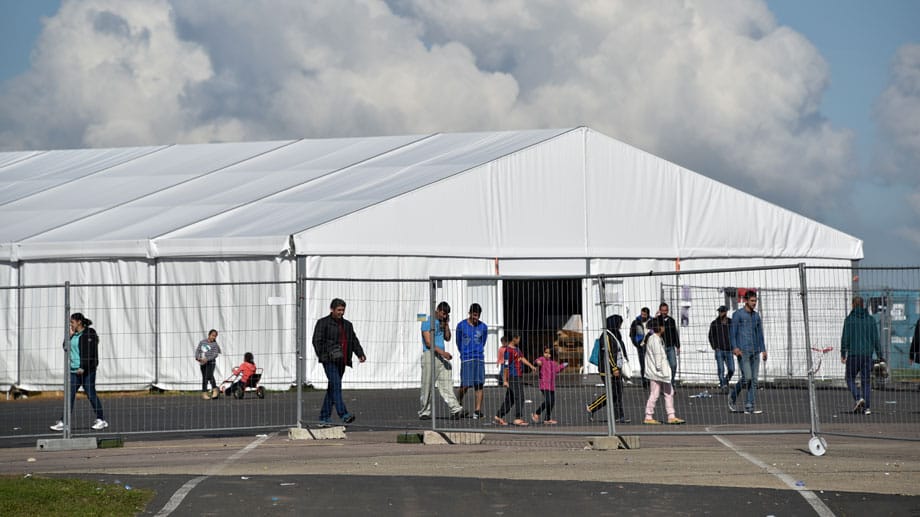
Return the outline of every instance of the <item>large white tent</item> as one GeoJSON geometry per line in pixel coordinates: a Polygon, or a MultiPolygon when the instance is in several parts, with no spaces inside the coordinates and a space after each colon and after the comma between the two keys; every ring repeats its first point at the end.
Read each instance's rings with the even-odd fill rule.
{"type": "MultiPolygon", "coordinates": [[[[804,263],[844,266],[862,258],[861,240],[691,171],[587,128],[421,135],[0,153],[0,287],[22,287],[70,282],[79,284],[294,281],[299,261],[302,277],[416,279],[432,276],[536,275],[545,277],[673,270],[677,258],[684,269],[804,263]],[[738,214],[744,214],[744,225],[723,224],[738,214]]],[[[99,309],[95,318],[100,328],[119,329],[131,336],[133,356],[157,353],[160,364],[107,372],[120,385],[151,383],[169,387],[195,376],[187,358],[194,339],[210,326],[219,326],[231,335],[246,331],[217,303],[201,309],[187,293],[136,292],[161,307],[169,305],[197,314],[176,316],[99,309]]],[[[35,343],[60,342],[57,323],[26,322],[39,294],[8,288],[0,315],[0,385],[17,384],[39,388],[60,381],[22,372],[56,371],[58,360],[53,354],[31,352],[35,343]]],[[[326,306],[308,301],[303,314],[296,314],[293,289],[285,284],[270,295],[280,307],[263,315],[287,330],[326,312],[326,306]]],[[[406,320],[387,336],[370,337],[382,342],[407,341],[406,358],[417,352],[416,312],[427,312],[427,287],[423,285],[417,298],[426,302],[402,308],[392,317],[406,320]]],[[[293,349],[289,332],[270,336],[279,354],[266,365],[276,376],[293,378],[294,365],[280,352],[293,349]]],[[[489,284],[469,282],[457,304],[491,294],[489,284]]],[[[363,379],[370,382],[393,365],[366,366],[363,379]]],[[[74,295],[73,307],[93,306],[89,290],[74,295]]],[[[338,292],[325,283],[310,300],[326,300],[338,292]]],[[[417,363],[407,359],[403,375],[417,380],[417,363]]],[[[500,323],[501,314],[488,306],[483,318],[500,323]]],[[[307,357],[308,379],[323,377],[307,357]]],[[[348,307],[354,317],[380,310],[348,307]]],[[[129,353],[113,346],[112,355],[129,353]]]]}

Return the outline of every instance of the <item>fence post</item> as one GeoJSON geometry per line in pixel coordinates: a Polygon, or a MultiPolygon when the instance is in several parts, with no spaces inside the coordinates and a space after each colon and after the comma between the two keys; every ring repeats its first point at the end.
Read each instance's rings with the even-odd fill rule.
{"type": "Polygon", "coordinates": [[[812,350],[812,346],[810,334],[808,302],[807,297],[807,282],[805,264],[801,262],[798,266],[800,279],[800,293],[802,304],[807,369],[808,375],[808,387],[809,397],[811,434],[814,436],[819,433],[819,423],[818,408],[816,400],[815,373],[813,365],[812,350]]]}
{"type": "Polygon", "coordinates": [[[786,332],[787,348],[787,377],[791,379],[793,376],[793,351],[792,328],[792,295],[791,290],[787,290],[786,332]]]}
{"type": "Polygon", "coordinates": [[[71,354],[70,339],[70,329],[69,325],[70,317],[70,282],[66,281],[64,285],[64,338],[63,342],[64,354],[64,399],[63,424],[64,422],[63,439],[71,439],[71,399],[70,395],[71,391],[70,358],[71,354]]]}
{"type": "Polygon", "coordinates": [[[296,260],[296,276],[295,295],[296,299],[295,316],[295,335],[296,375],[297,395],[296,424],[298,428],[302,427],[303,417],[303,387],[305,383],[305,352],[306,340],[305,309],[304,305],[305,293],[306,257],[297,255],[296,260]]]}
{"type": "MultiPolygon", "coordinates": [[[[436,310],[437,280],[429,279],[429,296],[430,300],[428,317],[431,336],[430,345],[428,350],[429,364],[429,381],[428,400],[431,410],[431,424],[432,430],[436,429],[437,413],[437,406],[435,394],[437,390],[436,366],[435,362],[437,359],[435,351],[435,332],[433,318],[436,310]]],[[[458,347],[458,357],[459,355],[459,343],[457,343],[458,347]]]]}
{"type": "MultiPolygon", "coordinates": [[[[604,354],[607,356],[603,358],[605,376],[604,381],[606,399],[607,427],[609,437],[615,436],[616,431],[615,426],[615,417],[612,387],[613,380],[609,358],[611,354],[609,350],[611,343],[610,337],[606,331],[606,290],[605,279],[602,277],[598,277],[598,285],[600,290],[601,322],[603,329],[601,334],[604,340],[604,354]]],[[[588,332],[583,332],[584,337],[588,332]]],[[[602,360],[599,356],[599,361],[602,360]]],[[[589,329],[582,329],[586,331],[589,329]]]]}
{"type": "Polygon", "coordinates": [[[161,358],[160,313],[160,294],[158,261],[155,258],[154,263],[154,323],[154,375],[153,386],[155,387],[159,384],[160,362],[161,358]]]}

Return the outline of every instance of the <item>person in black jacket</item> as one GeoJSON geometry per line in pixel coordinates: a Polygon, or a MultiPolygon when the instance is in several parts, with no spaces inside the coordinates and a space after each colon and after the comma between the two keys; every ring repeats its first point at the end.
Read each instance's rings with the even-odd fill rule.
{"type": "Polygon", "coordinates": [[[645,376],[645,366],[646,348],[644,344],[644,339],[647,332],[647,326],[650,320],[650,310],[647,306],[640,309],[640,315],[633,321],[630,327],[629,336],[633,344],[636,348],[639,360],[641,381],[644,388],[649,388],[650,382],[645,376]]]}
{"type": "Polygon", "coordinates": [[[714,351],[714,355],[717,365],[717,370],[719,382],[719,387],[722,391],[727,390],[730,381],[734,373],[734,358],[732,352],[732,347],[730,341],[730,331],[731,319],[727,314],[728,308],[724,305],[717,308],[718,316],[711,323],[708,335],[708,339],[711,347],[714,351]]]}
{"type": "Polygon", "coordinates": [[[662,337],[668,362],[671,369],[671,385],[676,387],[675,378],[678,368],[678,357],[680,353],[680,340],[675,320],[669,316],[669,307],[667,303],[662,302],[659,307],[659,311],[656,317],[659,317],[664,329],[664,333],[662,337]]]}
{"type": "Polygon", "coordinates": [[[909,355],[908,358],[911,365],[915,362],[920,362],[920,319],[915,326],[914,332],[909,351],[909,355]]]}
{"type": "Polygon", "coordinates": [[[345,312],[346,304],[344,300],[335,297],[330,304],[330,314],[316,321],[312,341],[318,360],[323,366],[328,382],[327,388],[320,415],[320,425],[331,425],[331,414],[333,407],[345,424],[351,424],[355,419],[354,415],[348,412],[342,396],[342,379],[346,366],[352,367],[352,355],[357,356],[360,362],[365,362],[366,357],[351,323],[343,317],[345,312]]]}
{"type": "MultiPolygon", "coordinates": [[[[631,423],[630,419],[625,416],[622,400],[623,386],[623,379],[621,369],[622,363],[628,359],[620,331],[623,320],[622,316],[616,314],[607,318],[605,332],[598,338],[600,343],[598,368],[600,377],[606,385],[608,381],[606,374],[608,361],[612,377],[611,384],[611,393],[613,402],[614,416],[616,423],[631,423]]],[[[591,403],[587,405],[586,409],[590,416],[605,406],[607,402],[606,386],[604,391],[591,403]]]]}
{"type": "MultiPolygon", "coordinates": [[[[77,390],[82,387],[94,410],[97,418],[91,427],[95,430],[101,430],[109,426],[104,418],[103,409],[95,388],[96,371],[98,366],[98,345],[99,339],[95,329],[91,328],[92,322],[81,313],[73,313],[70,318],[70,338],[62,343],[66,351],[69,346],[70,370],[70,407],[72,413],[77,390]]],[[[64,431],[63,415],[61,420],[49,427],[55,431],[64,431]]]]}

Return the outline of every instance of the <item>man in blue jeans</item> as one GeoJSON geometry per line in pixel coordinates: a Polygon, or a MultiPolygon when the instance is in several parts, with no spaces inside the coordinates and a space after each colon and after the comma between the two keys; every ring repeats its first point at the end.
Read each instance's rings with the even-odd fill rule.
{"type": "Polygon", "coordinates": [[[735,369],[730,338],[730,331],[731,319],[727,314],[728,308],[723,305],[717,309],[718,317],[711,322],[708,338],[711,347],[714,351],[714,355],[717,365],[717,371],[719,382],[719,389],[725,392],[728,390],[730,381],[734,374],[735,369]]]}
{"type": "Polygon", "coordinates": [[[322,364],[328,381],[327,388],[320,415],[320,424],[324,426],[332,425],[330,418],[333,407],[345,424],[351,424],[355,419],[354,415],[348,412],[342,396],[342,379],[346,366],[352,367],[352,356],[356,355],[362,364],[367,359],[354,331],[352,323],[344,319],[346,304],[344,300],[335,297],[330,304],[330,314],[316,321],[312,341],[318,360],[322,364]]]}
{"type": "Polygon", "coordinates": [[[742,389],[747,390],[744,406],[744,414],[759,414],[763,411],[755,409],[755,398],[757,386],[757,381],[761,360],[765,362],[767,358],[761,316],[755,310],[758,301],[756,291],[747,291],[744,296],[744,306],[733,313],[730,326],[730,339],[734,354],[737,358],[741,375],[741,379],[730,392],[729,409],[733,412],[737,411],[735,406],[737,397],[742,389]]]}
{"type": "Polygon", "coordinates": [[[675,380],[678,368],[678,357],[680,353],[680,340],[676,322],[673,318],[669,316],[669,307],[667,303],[661,302],[657,316],[664,327],[664,333],[662,337],[668,362],[671,370],[671,383],[672,387],[676,387],[675,380]]]}
{"type": "Polygon", "coordinates": [[[873,353],[880,361],[884,361],[879,343],[879,330],[877,322],[865,309],[863,298],[855,295],[852,300],[852,312],[845,318],[841,339],[841,360],[845,365],[845,376],[846,382],[855,403],[853,412],[871,415],[870,402],[870,394],[871,388],[870,375],[873,365],[872,357],[873,353]],[[856,375],[860,375],[861,392],[856,388],[856,375]]]}

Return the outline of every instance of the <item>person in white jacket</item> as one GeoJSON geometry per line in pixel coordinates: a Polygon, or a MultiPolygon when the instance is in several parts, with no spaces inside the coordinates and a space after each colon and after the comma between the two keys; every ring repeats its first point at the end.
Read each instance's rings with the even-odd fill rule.
{"type": "Polygon", "coordinates": [[[660,393],[664,394],[667,423],[672,425],[683,424],[684,420],[676,416],[674,406],[674,391],[671,381],[671,369],[665,349],[662,337],[665,327],[659,316],[650,320],[648,324],[648,333],[645,339],[646,353],[646,361],[645,376],[650,382],[650,391],[646,406],[644,424],[653,425],[662,424],[654,418],[655,409],[660,393]]]}

